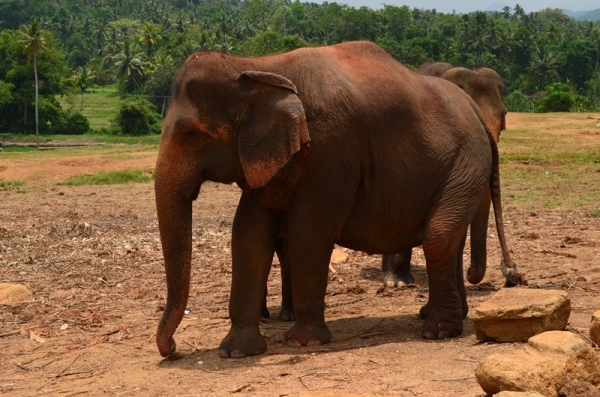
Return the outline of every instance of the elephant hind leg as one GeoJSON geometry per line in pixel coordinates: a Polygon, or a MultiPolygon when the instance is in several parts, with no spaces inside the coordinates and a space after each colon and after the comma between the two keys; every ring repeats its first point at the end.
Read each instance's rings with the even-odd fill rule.
{"type": "Polygon", "coordinates": [[[393,255],[384,255],[382,259],[383,283],[385,287],[393,288],[415,283],[410,270],[412,250],[408,250],[405,252],[393,255]]]}
{"type": "Polygon", "coordinates": [[[423,241],[423,248],[426,260],[426,265],[429,282],[429,302],[421,309],[420,314],[424,321],[422,334],[425,339],[443,339],[460,335],[463,329],[463,320],[468,311],[463,275],[462,255],[466,237],[466,225],[462,230],[458,230],[434,237],[430,236],[423,241]]]}
{"type": "Polygon", "coordinates": [[[296,323],[284,334],[284,345],[295,347],[325,344],[331,341],[331,333],[324,320],[325,300],[325,294],[327,285],[328,265],[333,248],[333,243],[329,244],[323,239],[312,239],[305,234],[310,233],[314,235],[313,231],[302,229],[295,231],[290,231],[290,236],[295,236],[285,242],[284,247],[286,262],[290,268],[292,289],[293,307],[297,316],[296,323]]]}

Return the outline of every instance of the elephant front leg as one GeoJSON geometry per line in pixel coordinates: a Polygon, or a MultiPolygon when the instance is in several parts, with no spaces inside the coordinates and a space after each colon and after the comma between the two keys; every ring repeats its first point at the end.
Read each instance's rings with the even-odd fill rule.
{"type": "Polygon", "coordinates": [[[412,250],[408,250],[405,252],[393,255],[383,255],[382,260],[383,282],[384,286],[392,288],[399,287],[414,283],[414,279],[410,271],[412,250]]]}
{"type": "Polygon", "coordinates": [[[284,239],[277,239],[276,252],[280,263],[282,286],[282,294],[281,309],[279,315],[279,319],[284,322],[295,321],[297,320],[293,305],[291,273],[290,267],[287,256],[284,250],[284,239]]]}
{"type": "Polygon", "coordinates": [[[293,327],[284,334],[284,343],[288,346],[296,347],[325,344],[331,341],[331,333],[324,320],[325,296],[327,284],[328,266],[333,247],[333,243],[326,244],[321,241],[316,241],[310,238],[315,236],[298,236],[298,240],[291,239],[286,243],[285,250],[286,261],[290,267],[293,305],[297,319],[293,327]]]}
{"type": "Polygon", "coordinates": [[[234,219],[232,231],[232,282],[229,306],[229,312],[231,320],[231,329],[219,346],[219,355],[223,358],[236,358],[260,354],[266,350],[267,344],[259,329],[261,307],[264,300],[265,288],[272,260],[275,250],[275,244],[280,224],[279,217],[274,213],[243,194],[234,219]]]}

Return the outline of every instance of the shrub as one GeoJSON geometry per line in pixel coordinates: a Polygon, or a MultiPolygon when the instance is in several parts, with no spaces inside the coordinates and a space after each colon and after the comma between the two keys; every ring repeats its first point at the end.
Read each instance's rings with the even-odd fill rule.
{"type": "Polygon", "coordinates": [[[574,92],[573,88],[570,85],[562,83],[555,83],[546,87],[546,91],[543,98],[540,101],[540,103],[536,110],[538,112],[558,112],[581,111],[592,110],[592,104],[590,100],[574,92]]]}
{"type": "Polygon", "coordinates": [[[142,135],[152,133],[160,133],[160,118],[156,111],[156,107],[144,97],[132,97],[124,100],[120,103],[116,117],[114,121],[117,126],[121,129],[121,133],[125,135],[142,135]]]}

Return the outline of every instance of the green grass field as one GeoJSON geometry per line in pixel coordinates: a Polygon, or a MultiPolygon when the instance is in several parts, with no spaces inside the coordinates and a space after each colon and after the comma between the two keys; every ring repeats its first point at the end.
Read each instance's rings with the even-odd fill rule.
{"type": "Polygon", "coordinates": [[[89,119],[91,130],[97,130],[103,128],[109,128],[111,125],[111,120],[115,117],[120,98],[115,85],[109,85],[107,86],[100,86],[93,89],[89,89],[83,96],[83,102],[81,93],[73,94],[68,98],[61,101],[61,106],[65,109],[72,106],[75,110],[79,111],[89,119]]]}

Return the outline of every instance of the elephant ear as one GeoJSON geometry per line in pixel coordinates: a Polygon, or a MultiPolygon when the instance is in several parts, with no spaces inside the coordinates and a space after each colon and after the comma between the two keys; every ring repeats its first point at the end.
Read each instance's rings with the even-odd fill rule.
{"type": "Polygon", "coordinates": [[[244,84],[249,84],[251,93],[245,106],[238,136],[238,145],[239,157],[246,180],[250,188],[255,189],[265,186],[292,158],[294,154],[301,150],[302,146],[307,144],[310,140],[304,109],[295,85],[285,77],[272,73],[252,71],[243,72],[240,78],[244,84]]]}

